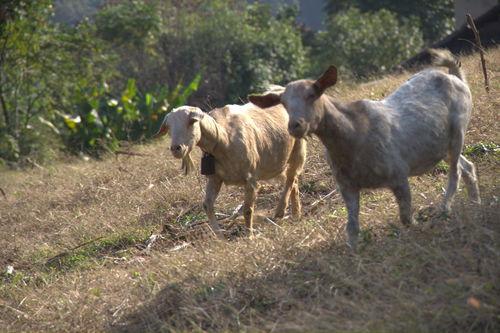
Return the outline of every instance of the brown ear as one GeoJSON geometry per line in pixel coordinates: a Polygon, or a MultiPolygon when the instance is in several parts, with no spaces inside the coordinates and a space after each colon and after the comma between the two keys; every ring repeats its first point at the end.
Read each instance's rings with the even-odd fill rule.
{"type": "Polygon", "coordinates": [[[168,133],[168,127],[166,123],[167,122],[163,122],[159,130],[153,137],[153,139],[156,139],[162,137],[168,133]]]}
{"type": "Polygon", "coordinates": [[[319,95],[323,94],[326,89],[334,85],[337,81],[337,69],[336,67],[332,65],[326,70],[320,78],[316,80],[314,84],[314,88],[317,94],[319,95]]]}
{"type": "Polygon", "coordinates": [[[169,129],[167,122],[168,116],[169,118],[170,113],[167,113],[164,118],[161,124],[160,128],[156,134],[151,138],[156,139],[157,139],[167,134],[169,129]]]}
{"type": "Polygon", "coordinates": [[[204,116],[204,114],[202,110],[194,107],[191,110],[190,114],[189,112],[189,125],[191,125],[198,121],[202,121],[201,120],[204,116]]]}
{"type": "Polygon", "coordinates": [[[275,106],[281,103],[281,96],[280,94],[272,93],[267,93],[269,94],[261,95],[249,95],[248,98],[250,102],[260,107],[261,108],[268,108],[274,106],[275,106]]]}

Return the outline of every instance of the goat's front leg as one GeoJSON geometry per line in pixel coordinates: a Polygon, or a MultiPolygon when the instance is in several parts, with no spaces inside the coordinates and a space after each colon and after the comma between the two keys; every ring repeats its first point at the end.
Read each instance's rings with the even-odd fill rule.
{"type": "Polygon", "coordinates": [[[221,231],[215,215],[214,206],[215,201],[221,189],[222,181],[219,177],[215,176],[208,176],[208,179],[206,187],[206,193],[204,202],[203,207],[208,217],[209,223],[214,233],[220,236],[221,231]]]}
{"type": "Polygon", "coordinates": [[[358,223],[359,215],[359,190],[351,189],[341,188],[341,193],[347,207],[348,213],[347,233],[348,237],[348,244],[352,250],[356,250],[358,240],[359,228],[359,221],[358,223]]]}
{"type": "Polygon", "coordinates": [[[254,208],[256,197],[257,183],[253,180],[248,180],[245,186],[245,194],[243,210],[245,221],[246,226],[251,236],[253,233],[253,218],[254,208]]]}
{"type": "Polygon", "coordinates": [[[399,207],[400,220],[403,225],[408,226],[413,223],[412,215],[412,211],[411,194],[409,183],[406,177],[402,182],[391,188],[394,194],[398,203],[399,207]]]}

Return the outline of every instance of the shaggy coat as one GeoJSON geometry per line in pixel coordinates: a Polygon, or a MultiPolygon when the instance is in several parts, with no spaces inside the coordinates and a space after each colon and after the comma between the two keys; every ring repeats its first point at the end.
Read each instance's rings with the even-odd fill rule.
{"type": "Polygon", "coordinates": [[[211,227],[216,233],[220,230],[214,211],[214,204],[222,184],[244,186],[245,196],[243,210],[246,226],[252,231],[254,205],[258,186],[257,181],[271,179],[281,175],[286,177],[285,186],[275,213],[275,217],[283,217],[291,195],[292,216],[297,219],[301,212],[298,185],[298,178],[304,165],[306,154],[305,140],[290,136],[287,129],[288,115],[283,106],[277,106],[265,111],[250,103],[245,105],[229,105],[212,111],[207,114],[195,107],[184,106],[174,110],[166,116],[158,135],[171,131],[171,152],[175,157],[183,159],[183,167],[186,173],[191,170],[193,164],[190,157],[191,150],[197,145],[202,151],[215,156],[215,174],[208,176],[206,195],[203,206],[208,216],[211,227]]]}
{"type": "Polygon", "coordinates": [[[405,225],[412,224],[411,197],[408,177],[421,174],[431,169],[441,160],[445,159],[450,165],[448,182],[443,207],[448,212],[462,173],[470,196],[475,202],[480,202],[479,192],[474,165],[461,155],[466,129],[470,118],[472,107],[471,93],[458,63],[448,51],[432,49],[436,64],[449,67],[450,75],[436,69],[428,69],[416,74],[383,101],[361,100],[349,103],[340,103],[323,93],[326,89],[334,85],[337,79],[337,69],[332,66],[317,81],[301,80],[288,84],[284,92],[250,96],[250,101],[262,107],[267,107],[284,104],[290,116],[288,127],[291,134],[298,138],[313,134],[317,135],[326,148],[328,159],[348,210],[348,221],[347,228],[350,246],[355,248],[359,231],[359,194],[361,189],[386,187],[392,190],[398,202],[401,222],[405,225]]]}

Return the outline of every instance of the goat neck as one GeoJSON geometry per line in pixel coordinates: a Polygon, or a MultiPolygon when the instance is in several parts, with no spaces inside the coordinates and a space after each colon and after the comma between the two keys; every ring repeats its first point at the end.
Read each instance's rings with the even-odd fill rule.
{"type": "Polygon", "coordinates": [[[317,102],[316,107],[321,111],[321,116],[318,127],[314,134],[318,136],[323,143],[328,143],[330,145],[336,141],[340,140],[343,141],[353,136],[355,127],[352,121],[345,111],[345,106],[339,103],[333,101],[332,97],[323,94],[317,102]]]}
{"type": "Polygon", "coordinates": [[[227,146],[227,134],[224,128],[218,124],[214,118],[209,115],[205,115],[200,122],[201,137],[198,146],[205,152],[211,154],[217,157],[218,153],[225,147],[227,146]]]}

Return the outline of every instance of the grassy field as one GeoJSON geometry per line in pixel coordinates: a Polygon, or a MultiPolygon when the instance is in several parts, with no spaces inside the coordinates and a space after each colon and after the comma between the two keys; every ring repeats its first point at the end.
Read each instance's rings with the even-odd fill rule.
{"type": "MultiPolygon", "coordinates": [[[[280,184],[262,184],[257,203],[257,236],[253,239],[238,236],[242,218],[224,223],[232,232],[228,240],[213,240],[206,231],[205,218],[201,205],[205,180],[201,175],[181,176],[180,163],[168,154],[166,141],[130,148],[135,154],[111,156],[102,161],[73,161],[23,172],[5,171],[0,176],[0,251],[0,331],[109,331],[113,332],[158,331],[315,331],[500,332],[500,249],[499,172],[500,48],[487,54],[491,85],[491,94],[485,94],[478,56],[462,59],[473,92],[475,107],[466,140],[466,153],[477,165],[483,202],[480,207],[469,203],[464,189],[457,193],[451,216],[435,215],[431,208],[440,202],[446,180],[446,165],[441,165],[431,173],[411,180],[415,212],[419,225],[406,229],[399,224],[395,200],[388,190],[367,191],[362,194],[360,248],[357,254],[350,253],[345,243],[346,212],[328,168],[323,158],[322,147],[316,139],[309,141],[309,156],[301,183],[301,196],[305,214],[301,221],[281,220],[275,226],[263,217],[271,217],[280,191],[280,184]],[[160,237],[148,247],[149,236],[160,233],[160,237]]],[[[360,98],[382,98],[407,79],[410,72],[357,86],[342,81],[331,93],[340,100],[360,98]]],[[[216,204],[218,212],[230,215],[243,199],[239,188],[224,188],[216,204]]]]}

